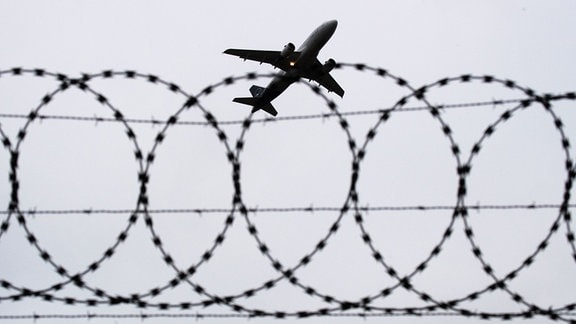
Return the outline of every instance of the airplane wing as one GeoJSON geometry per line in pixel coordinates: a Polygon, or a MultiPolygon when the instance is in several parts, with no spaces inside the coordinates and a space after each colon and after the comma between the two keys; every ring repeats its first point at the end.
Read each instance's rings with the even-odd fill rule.
{"type": "Polygon", "coordinates": [[[290,61],[295,61],[301,53],[299,52],[295,52],[291,54],[288,58],[282,56],[280,51],[255,50],[239,49],[229,49],[223,52],[226,54],[237,56],[245,60],[257,61],[257,62],[270,64],[286,72],[290,67],[290,61]]]}
{"type": "Polygon", "coordinates": [[[329,73],[324,73],[318,77],[313,79],[330,92],[334,92],[335,93],[341,97],[343,97],[344,93],[344,91],[341,86],[337,83],[329,73]]]}
{"type": "Polygon", "coordinates": [[[325,88],[330,92],[334,92],[341,97],[345,94],[343,89],[334,79],[329,73],[330,72],[326,72],[322,69],[322,65],[317,59],[315,64],[315,66],[309,70],[309,72],[302,76],[306,79],[310,79],[315,81],[325,88]]]}
{"type": "MultiPolygon", "coordinates": [[[[300,55],[300,52],[293,52],[289,57],[283,57],[280,51],[254,50],[240,49],[229,49],[223,52],[226,54],[237,56],[245,60],[250,60],[270,64],[284,71],[287,71],[291,68],[290,63],[296,61],[300,55]]],[[[333,92],[343,98],[344,91],[340,85],[333,79],[331,75],[323,70],[323,65],[317,60],[310,69],[307,69],[302,76],[306,79],[313,79],[330,92],[333,92]]]]}

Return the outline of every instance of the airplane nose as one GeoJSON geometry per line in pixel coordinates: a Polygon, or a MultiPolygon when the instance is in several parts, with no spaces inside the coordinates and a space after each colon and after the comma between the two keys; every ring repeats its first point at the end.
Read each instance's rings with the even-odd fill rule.
{"type": "Polygon", "coordinates": [[[327,31],[331,34],[333,34],[335,31],[338,23],[337,20],[331,20],[322,24],[319,28],[327,31]]]}
{"type": "Polygon", "coordinates": [[[338,21],[336,20],[331,20],[326,23],[326,25],[330,26],[331,29],[336,29],[337,25],[338,25],[338,21]]]}

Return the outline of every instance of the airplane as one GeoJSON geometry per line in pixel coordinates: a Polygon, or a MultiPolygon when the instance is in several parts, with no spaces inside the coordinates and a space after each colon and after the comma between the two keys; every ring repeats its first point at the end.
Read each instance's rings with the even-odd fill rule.
{"type": "Polygon", "coordinates": [[[274,116],[278,115],[276,110],[270,102],[281,94],[292,84],[302,78],[316,81],[330,92],[334,92],[342,98],[345,90],[333,79],[329,73],[336,65],[335,60],[331,58],[323,64],[318,61],[317,56],[322,47],[326,44],[336,30],[337,20],[331,20],[323,24],[316,29],[312,33],[296,51],[293,43],[289,43],[280,51],[236,49],[228,49],[223,53],[240,57],[245,60],[250,60],[270,64],[284,72],[274,77],[265,89],[254,84],[250,89],[252,97],[243,97],[233,98],[234,102],[252,106],[252,113],[261,109],[274,116]]]}

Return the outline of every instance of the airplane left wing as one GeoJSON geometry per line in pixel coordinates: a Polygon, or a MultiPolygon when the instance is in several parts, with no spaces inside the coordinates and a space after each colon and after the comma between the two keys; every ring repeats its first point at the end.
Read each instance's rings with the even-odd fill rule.
{"type": "Polygon", "coordinates": [[[239,49],[229,49],[223,52],[226,54],[237,56],[245,60],[257,61],[257,62],[270,64],[286,72],[290,67],[290,61],[295,61],[300,53],[298,52],[293,52],[289,58],[282,56],[280,51],[253,50],[239,49]]]}

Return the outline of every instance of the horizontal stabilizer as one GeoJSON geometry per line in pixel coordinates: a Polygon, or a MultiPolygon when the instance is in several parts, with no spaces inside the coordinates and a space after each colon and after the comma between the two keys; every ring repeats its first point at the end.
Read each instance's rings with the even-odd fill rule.
{"type": "Polygon", "coordinates": [[[251,106],[253,107],[252,111],[253,113],[261,109],[265,111],[274,116],[276,116],[277,112],[270,102],[261,102],[260,98],[264,92],[265,88],[254,85],[249,89],[253,97],[238,97],[233,99],[233,102],[235,102],[251,106]]]}
{"type": "Polygon", "coordinates": [[[233,102],[235,102],[251,106],[253,106],[252,112],[255,112],[261,109],[265,111],[274,116],[278,114],[276,110],[272,105],[271,103],[264,103],[266,104],[256,106],[258,99],[259,98],[249,97],[238,97],[233,99],[233,102]]]}
{"type": "Polygon", "coordinates": [[[251,97],[238,97],[233,99],[233,102],[235,102],[247,105],[253,106],[256,104],[257,98],[251,97]]]}

